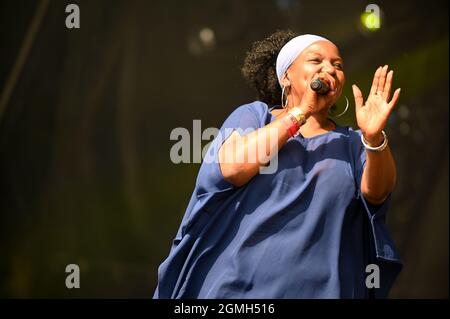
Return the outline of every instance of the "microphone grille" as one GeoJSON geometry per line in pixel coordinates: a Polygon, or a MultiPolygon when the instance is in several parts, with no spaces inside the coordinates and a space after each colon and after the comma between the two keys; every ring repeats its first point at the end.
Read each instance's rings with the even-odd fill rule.
{"type": "Polygon", "coordinates": [[[321,81],[316,79],[317,80],[312,81],[311,84],[311,88],[316,91],[321,90],[322,88],[322,83],[321,81]]]}

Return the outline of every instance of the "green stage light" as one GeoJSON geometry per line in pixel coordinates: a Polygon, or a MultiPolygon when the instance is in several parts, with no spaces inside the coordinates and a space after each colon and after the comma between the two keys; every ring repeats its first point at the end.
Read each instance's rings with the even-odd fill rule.
{"type": "Polygon", "coordinates": [[[371,13],[365,12],[361,14],[361,22],[364,28],[365,28],[371,31],[376,31],[380,29],[381,24],[381,20],[380,16],[373,13],[371,13]]]}
{"type": "Polygon", "coordinates": [[[379,6],[374,4],[369,4],[366,8],[365,12],[361,14],[360,18],[361,20],[362,26],[366,29],[370,31],[376,31],[380,29],[381,25],[381,15],[379,6]]]}

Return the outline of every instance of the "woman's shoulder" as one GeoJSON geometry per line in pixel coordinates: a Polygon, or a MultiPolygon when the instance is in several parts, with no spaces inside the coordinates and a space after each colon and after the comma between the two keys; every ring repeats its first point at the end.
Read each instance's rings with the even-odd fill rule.
{"type": "Polygon", "coordinates": [[[354,143],[358,144],[359,146],[362,133],[360,129],[354,129],[353,127],[349,126],[347,126],[347,130],[349,139],[354,143]]]}
{"type": "Polygon", "coordinates": [[[336,127],[335,131],[343,135],[348,138],[352,139],[359,139],[361,135],[361,130],[359,129],[355,129],[351,126],[347,125],[340,125],[335,122],[336,127]]]}
{"type": "Polygon", "coordinates": [[[233,112],[244,113],[249,113],[249,112],[253,114],[258,118],[265,116],[269,113],[269,108],[267,104],[261,101],[255,100],[257,101],[255,101],[238,106],[233,112]]]}
{"type": "Polygon", "coordinates": [[[347,142],[350,148],[352,153],[357,154],[361,154],[359,153],[363,152],[364,148],[361,142],[361,137],[362,133],[360,129],[355,129],[351,126],[340,126],[340,130],[339,130],[347,140],[347,142]]]}
{"type": "Polygon", "coordinates": [[[347,141],[348,144],[354,152],[359,152],[362,145],[361,142],[361,134],[362,134],[360,129],[355,129],[351,126],[346,125],[346,126],[341,125],[334,123],[336,124],[336,128],[334,131],[335,136],[338,137],[342,138],[347,141]]]}
{"type": "Polygon", "coordinates": [[[225,122],[226,126],[233,125],[240,127],[241,126],[251,126],[255,128],[257,127],[261,127],[270,122],[271,118],[271,115],[267,104],[263,102],[259,101],[254,101],[249,103],[243,104],[235,108],[228,117],[225,122]]]}

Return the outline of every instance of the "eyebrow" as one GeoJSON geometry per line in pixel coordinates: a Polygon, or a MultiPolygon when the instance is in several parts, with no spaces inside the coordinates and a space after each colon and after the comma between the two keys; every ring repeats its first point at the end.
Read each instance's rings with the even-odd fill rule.
{"type": "MultiPolygon", "coordinates": [[[[305,54],[309,55],[313,55],[311,54],[317,55],[321,57],[323,57],[323,55],[321,53],[313,51],[308,52],[305,54]]],[[[338,56],[336,57],[335,57],[330,60],[335,61],[339,60],[343,62],[343,58],[339,56],[338,56]]]]}

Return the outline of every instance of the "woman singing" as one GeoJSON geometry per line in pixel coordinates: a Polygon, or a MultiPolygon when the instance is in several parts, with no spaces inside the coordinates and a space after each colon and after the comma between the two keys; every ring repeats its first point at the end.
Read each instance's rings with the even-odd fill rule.
{"type": "Polygon", "coordinates": [[[169,254],[158,270],[158,284],[153,298],[359,298],[386,297],[401,268],[399,256],[385,225],[385,218],[396,181],[396,168],[384,130],[389,116],[399,98],[400,88],[391,95],[393,72],[387,65],[376,70],[370,92],[365,102],[359,87],[352,85],[358,130],[338,125],[328,117],[330,109],[340,97],[345,83],[344,64],[337,46],[325,38],[313,35],[296,36],[290,31],[278,31],[266,39],[255,43],[245,59],[243,74],[258,93],[258,100],[238,107],[226,119],[208,151],[211,160],[204,160],[200,168],[193,193],[169,254]],[[312,82],[322,85],[322,89],[311,86],[312,82]]]}

